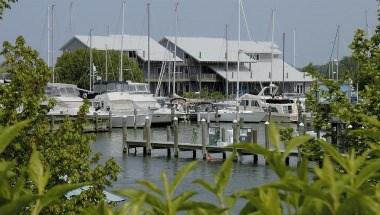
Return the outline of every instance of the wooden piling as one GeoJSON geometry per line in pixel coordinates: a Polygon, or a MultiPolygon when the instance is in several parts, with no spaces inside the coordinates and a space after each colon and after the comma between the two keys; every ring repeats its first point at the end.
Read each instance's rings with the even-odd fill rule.
{"type": "MultiPolygon", "coordinates": [[[[257,131],[253,129],[251,129],[251,144],[257,144],[257,131]]],[[[258,156],[257,154],[253,154],[253,163],[256,164],[258,163],[258,156]]]]}
{"type": "Polygon", "coordinates": [[[112,132],[112,111],[109,111],[108,127],[108,131],[111,132],[112,132]]]}
{"type": "Polygon", "coordinates": [[[226,132],[225,128],[221,128],[221,140],[222,142],[226,142],[226,132]]]}
{"type": "Polygon", "coordinates": [[[193,153],[192,154],[193,159],[196,159],[197,155],[196,151],[197,152],[196,150],[192,150],[193,153]]]}
{"type": "Polygon", "coordinates": [[[122,138],[123,144],[122,142],[123,148],[123,153],[127,153],[128,155],[129,149],[127,139],[127,117],[128,116],[124,115],[122,121],[122,138]]]}
{"type": "Polygon", "coordinates": [[[237,120],[234,120],[233,123],[233,144],[239,144],[239,131],[238,131],[239,129],[237,120]]]}
{"type": "Polygon", "coordinates": [[[218,126],[219,124],[219,112],[217,108],[216,107],[215,117],[215,121],[218,126]]]}
{"type": "Polygon", "coordinates": [[[137,125],[137,116],[138,112],[137,114],[137,110],[138,109],[134,108],[134,128],[136,131],[137,125]]]}
{"type": "Polygon", "coordinates": [[[203,160],[206,160],[207,154],[206,146],[208,145],[207,140],[208,140],[207,135],[208,135],[208,131],[207,124],[205,119],[202,119],[201,122],[202,139],[202,154],[203,160]]]}
{"type": "Polygon", "coordinates": [[[99,127],[98,122],[99,122],[98,118],[98,114],[95,112],[93,113],[94,123],[94,130],[97,134],[99,127]]]}
{"type": "Polygon", "coordinates": [[[177,158],[178,158],[179,153],[178,140],[178,119],[177,117],[174,117],[173,121],[174,120],[173,124],[174,128],[174,157],[177,158]]]}
{"type": "Polygon", "coordinates": [[[269,149],[269,123],[270,125],[269,121],[266,121],[265,124],[265,148],[268,149],[269,149]]]}
{"type": "Polygon", "coordinates": [[[147,116],[145,119],[145,135],[146,135],[145,139],[146,141],[147,155],[151,155],[152,150],[151,141],[151,125],[149,117],[147,116]]]}

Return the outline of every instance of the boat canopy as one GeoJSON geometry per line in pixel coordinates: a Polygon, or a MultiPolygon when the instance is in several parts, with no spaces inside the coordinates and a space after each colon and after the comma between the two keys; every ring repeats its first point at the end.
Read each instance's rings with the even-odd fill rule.
{"type": "Polygon", "coordinates": [[[126,82],[119,82],[114,81],[110,82],[99,82],[94,84],[94,91],[99,94],[107,92],[119,92],[138,93],[150,93],[149,89],[148,84],[142,83],[136,83],[128,81],[126,82]]]}
{"type": "Polygon", "coordinates": [[[45,89],[45,94],[50,97],[79,97],[80,95],[80,93],[76,85],[71,84],[53,83],[49,83],[45,89]]]}

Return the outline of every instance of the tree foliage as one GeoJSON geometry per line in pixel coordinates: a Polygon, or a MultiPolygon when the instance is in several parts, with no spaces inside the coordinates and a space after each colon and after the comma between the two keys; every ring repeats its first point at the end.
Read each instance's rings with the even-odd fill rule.
{"type": "Polygon", "coordinates": [[[43,189],[50,190],[58,186],[77,183],[92,182],[93,186],[88,190],[75,197],[68,199],[60,197],[59,201],[49,201],[49,205],[42,205],[37,202],[40,206],[35,206],[39,209],[31,208],[25,208],[25,213],[60,214],[77,214],[82,208],[97,204],[104,199],[103,190],[116,180],[119,167],[113,160],[108,160],[102,165],[98,163],[100,155],[91,153],[90,144],[93,140],[93,136],[84,134],[84,125],[89,106],[88,101],[82,107],[75,122],[67,118],[57,130],[51,131],[50,123],[46,116],[47,110],[42,108],[41,104],[48,101],[44,94],[45,87],[50,77],[50,70],[34,50],[26,45],[23,37],[18,37],[15,46],[6,41],[1,52],[5,59],[4,65],[12,75],[11,83],[0,86],[0,108],[2,113],[0,117],[0,125],[4,126],[16,124],[23,120],[27,119],[31,122],[23,128],[0,156],[2,160],[14,163],[11,170],[16,174],[10,179],[10,184],[15,184],[20,176],[24,174],[26,165],[31,170],[34,170],[29,163],[39,157],[42,162],[32,162],[33,167],[38,166],[31,174],[31,180],[42,184],[36,187],[31,184],[25,184],[26,188],[35,193],[41,194],[43,189]]]}
{"type": "Polygon", "coordinates": [[[10,5],[13,3],[17,2],[19,0],[0,0],[0,18],[1,20],[3,18],[3,14],[6,9],[10,9],[10,5]]]}
{"type": "MultiPolygon", "coordinates": [[[[78,49],[71,52],[64,52],[57,60],[56,66],[57,76],[57,81],[59,82],[75,84],[82,88],[89,88],[90,53],[90,49],[78,49]]],[[[124,80],[130,80],[138,82],[142,82],[144,78],[143,73],[136,62],[124,55],[123,60],[123,74],[124,80]]],[[[118,80],[119,76],[120,60],[120,53],[116,51],[110,50],[107,55],[108,61],[108,80],[118,80]]],[[[93,50],[93,63],[96,68],[97,77],[98,75],[103,81],[106,77],[106,55],[104,51],[93,50]]]]}

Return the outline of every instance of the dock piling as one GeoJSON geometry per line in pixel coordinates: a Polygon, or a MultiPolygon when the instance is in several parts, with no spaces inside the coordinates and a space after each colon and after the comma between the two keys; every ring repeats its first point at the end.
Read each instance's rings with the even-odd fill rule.
{"type": "Polygon", "coordinates": [[[98,115],[95,111],[94,114],[93,112],[95,122],[94,123],[94,129],[97,134],[99,127],[98,122],[99,124],[98,115]]]}
{"type": "Polygon", "coordinates": [[[137,125],[137,116],[138,112],[137,114],[137,110],[138,109],[134,108],[134,128],[136,131],[137,125]]]}
{"type": "Polygon", "coordinates": [[[265,124],[265,148],[268,149],[269,149],[269,123],[270,125],[269,121],[266,121],[265,124]]]}
{"type": "Polygon", "coordinates": [[[127,139],[127,117],[128,116],[124,115],[122,121],[122,138],[123,144],[122,142],[123,146],[123,153],[127,153],[128,155],[129,149],[127,139]]]}
{"type": "Polygon", "coordinates": [[[111,132],[112,132],[112,111],[109,111],[108,127],[108,131],[111,132]]]}
{"type": "Polygon", "coordinates": [[[173,122],[174,128],[174,157],[177,158],[178,158],[179,154],[178,139],[178,118],[176,117],[173,118],[174,124],[173,122]]]}
{"type": "Polygon", "coordinates": [[[207,145],[207,140],[208,130],[206,120],[203,118],[201,121],[202,140],[202,152],[203,160],[206,160],[207,152],[206,147],[208,144],[207,145]]]}
{"type": "Polygon", "coordinates": [[[149,117],[147,116],[145,119],[145,135],[146,135],[145,139],[146,141],[147,155],[151,155],[152,150],[151,139],[151,125],[149,117]]]}

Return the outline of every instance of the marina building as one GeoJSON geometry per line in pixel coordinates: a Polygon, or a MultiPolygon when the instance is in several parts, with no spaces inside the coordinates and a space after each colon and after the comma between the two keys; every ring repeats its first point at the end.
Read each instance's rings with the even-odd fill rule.
{"type": "MultiPolygon", "coordinates": [[[[308,75],[285,62],[281,59],[282,53],[278,46],[269,42],[253,41],[241,41],[240,46],[236,40],[227,40],[223,38],[209,37],[177,37],[177,43],[175,37],[164,37],[158,42],[150,37],[150,58],[151,62],[150,77],[150,88],[152,93],[157,92],[161,97],[173,93],[173,72],[175,76],[175,90],[177,94],[182,95],[187,92],[198,92],[202,90],[218,91],[232,96],[236,95],[236,85],[239,80],[239,94],[249,93],[256,94],[264,87],[272,83],[278,86],[281,92],[302,94],[310,88],[312,78],[308,75]],[[174,52],[176,48],[176,57],[174,61],[174,52]]],[[[97,36],[82,36],[78,35],[69,40],[61,49],[61,51],[72,51],[81,48],[93,48],[97,50],[121,50],[121,35],[97,36]]],[[[148,36],[125,35],[123,41],[123,49],[125,54],[136,60],[144,72],[146,82],[148,82],[148,36]]]]}

